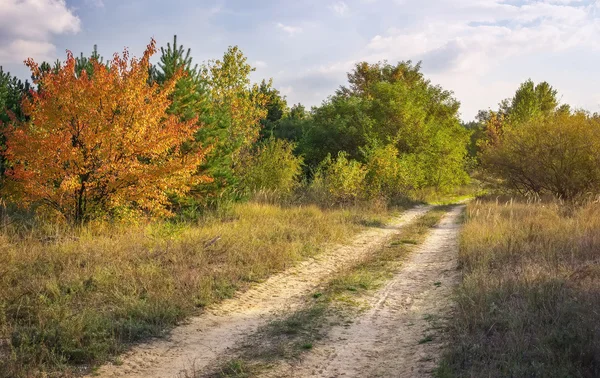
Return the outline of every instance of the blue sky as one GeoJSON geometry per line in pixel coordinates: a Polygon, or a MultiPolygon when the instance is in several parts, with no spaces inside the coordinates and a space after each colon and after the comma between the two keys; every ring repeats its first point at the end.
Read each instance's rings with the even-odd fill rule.
{"type": "Polygon", "coordinates": [[[391,62],[402,60],[422,61],[423,70],[431,81],[453,91],[461,103],[461,117],[466,120],[472,119],[479,109],[494,108],[499,101],[512,95],[519,83],[529,78],[538,81],[546,80],[559,90],[562,102],[600,113],[600,1],[578,0],[505,1],[501,0],[309,0],[303,1],[281,0],[170,0],[0,0],[0,66],[23,78],[29,77],[22,61],[29,56],[37,60],[64,60],[66,50],[89,53],[95,43],[106,58],[128,46],[134,55],[139,55],[152,36],[163,46],[177,33],[179,42],[190,48],[196,62],[219,58],[229,45],[239,45],[255,68],[254,79],[273,78],[275,86],[287,96],[289,104],[300,102],[308,106],[317,105],[346,81],[346,74],[356,62],[364,60],[374,62],[385,59],[391,62]]]}

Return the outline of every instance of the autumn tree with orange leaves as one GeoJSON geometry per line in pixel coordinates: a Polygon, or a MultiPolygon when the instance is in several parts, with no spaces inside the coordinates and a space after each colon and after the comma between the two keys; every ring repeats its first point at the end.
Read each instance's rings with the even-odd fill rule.
{"type": "Polygon", "coordinates": [[[199,146],[192,150],[181,147],[191,140],[198,128],[196,119],[181,121],[180,117],[166,114],[176,82],[185,73],[179,72],[162,85],[148,83],[150,56],[156,52],[155,41],[151,40],[141,59],[130,58],[126,49],[122,55],[116,54],[107,66],[92,58],[90,74],[84,70],[77,74],[76,60],[69,51],[65,64],[58,70],[41,74],[39,66],[31,59],[25,62],[35,76],[39,90],[23,101],[23,110],[30,120],[25,123],[13,122],[7,133],[7,148],[4,153],[11,166],[7,171],[9,193],[24,205],[44,205],[59,212],[72,222],[82,222],[97,214],[105,213],[119,207],[127,206],[146,211],[153,215],[168,215],[168,193],[183,194],[207,177],[196,174],[205,153],[199,146]]]}

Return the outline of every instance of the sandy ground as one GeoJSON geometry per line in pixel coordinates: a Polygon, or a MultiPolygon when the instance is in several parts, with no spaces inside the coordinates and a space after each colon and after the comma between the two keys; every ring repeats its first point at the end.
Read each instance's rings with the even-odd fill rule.
{"type": "MultiPolygon", "coordinates": [[[[348,245],[331,249],[316,258],[307,260],[295,267],[273,277],[234,298],[209,309],[199,316],[191,319],[188,323],[174,329],[168,337],[137,346],[123,356],[119,365],[105,365],[96,372],[95,377],[130,377],[159,378],[180,376],[185,371],[200,371],[218,357],[237,345],[248,335],[269,322],[276,313],[295,309],[303,303],[303,297],[317,286],[328,276],[348,266],[352,266],[372,253],[405,225],[427,212],[432,207],[422,206],[407,211],[386,227],[370,229],[360,234],[348,245]]],[[[433,243],[443,243],[445,238],[440,238],[433,243]]],[[[391,295],[395,295],[392,288],[386,288],[391,295]]],[[[419,271],[415,271],[415,280],[418,280],[419,271]]]]}
{"type": "Polygon", "coordinates": [[[458,218],[464,206],[457,206],[447,214],[422,245],[410,255],[400,270],[388,284],[369,299],[370,309],[347,327],[337,327],[331,330],[326,341],[305,356],[301,362],[283,366],[265,373],[266,377],[430,377],[437,364],[444,341],[443,333],[439,328],[450,313],[452,288],[460,281],[457,268],[458,236],[458,218]]]}

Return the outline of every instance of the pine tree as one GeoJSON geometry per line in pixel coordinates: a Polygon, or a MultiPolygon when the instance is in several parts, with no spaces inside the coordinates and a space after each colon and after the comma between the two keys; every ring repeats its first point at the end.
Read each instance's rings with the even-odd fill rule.
{"type": "Polygon", "coordinates": [[[280,91],[272,87],[272,81],[262,80],[259,89],[260,93],[266,97],[267,101],[267,115],[261,122],[262,127],[261,132],[261,140],[266,140],[273,136],[277,137],[278,126],[282,118],[288,114],[289,110],[285,96],[281,95],[280,91]]]}
{"type": "Polygon", "coordinates": [[[257,140],[261,126],[260,121],[266,116],[265,95],[260,92],[257,85],[251,86],[249,75],[253,70],[238,47],[230,47],[221,60],[212,61],[201,67],[194,64],[191,55],[191,49],[186,49],[177,43],[177,36],[174,36],[173,44],[168,43],[166,48],[161,48],[160,62],[152,69],[152,79],[160,85],[181,70],[185,75],[179,79],[172,97],[173,102],[169,112],[178,116],[184,121],[198,116],[198,128],[195,138],[197,144],[210,150],[201,169],[203,174],[207,174],[214,180],[210,183],[205,183],[196,187],[194,191],[196,198],[202,200],[201,205],[215,204],[219,199],[235,197],[239,180],[235,172],[235,167],[240,164],[246,150],[257,140]]]}
{"type": "Polygon", "coordinates": [[[177,34],[173,39],[173,45],[167,42],[167,48],[161,47],[161,55],[160,60],[157,65],[152,67],[151,71],[152,79],[161,85],[169,80],[180,71],[183,71],[184,75],[177,83],[176,88],[172,96],[173,103],[169,111],[171,114],[175,114],[179,116],[184,120],[188,120],[196,116],[204,111],[206,104],[205,87],[203,84],[197,64],[192,66],[191,49],[184,50],[183,45],[177,45],[177,34]]]}
{"type": "Polygon", "coordinates": [[[101,64],[105,64],[104,62],[104,58],[98,54],[97,45],[94,45],[92,53],[89,58],[84,56],[81,52],[79,57],[75,58],[75,71],[77,76],[80,76],[82,71],[86,71],[88,76],[91,76],[93,73],[93,61],[96,61],[101,64]]]}
{"type": "Polygon", "coordinates": [[[23,113],[21,106],[22,98],[30,91],[30,85],[28,81],[23,82],[18,78],[13,76],[8,72],[4,72],[2,66],[0,66],[0,184],[2,180],[6,166],[4,157],[2,153],[5,148],[5,130],[9,123],[13,121],[24,121],[26,117],[23,113]]]}

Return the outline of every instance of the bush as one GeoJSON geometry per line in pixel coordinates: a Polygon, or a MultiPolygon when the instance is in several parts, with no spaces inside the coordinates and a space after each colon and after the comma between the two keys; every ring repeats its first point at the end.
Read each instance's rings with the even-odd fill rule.
{"type": "Polygon", "coordinates": [[[294,144],[284,140],[274,138],[270,138],[261,144],[256,151],[247,161],[240,170],[242,188],[246,193],[251,194],[259,192],[270,192],[275,193],[280,196],[289,196],[299,184],[299,178],[302,172],[303,159],[293,154],[294,144]]]}
{"type": "Polygon", "coordinates": [[[406,184],[403,180],[401,162],[398,157],[398,151],[394,145],[390,144],[382,147],[374,147],[366,151],[366,164],[367,170],[365,187],[367,194],[370,198],[383,197],[390,199],[402,196],[406,191],[406,184]]]}
{"type": "Polygon", "coordinates": [[[482,168],[504,188],[511,189],[524,194],[531,193],[539,195],[550,194],[566,199],[574,199],[586,193],[598,193],[600,188],[600,156],[597,152],[600,148],[600,121],[599,117],[580,112],[575,114],[557,113],[548,117],[535,119],[517,126],[511,125],[504,125],[502,137],[497,143],[484,146],[481,156],[482,168]]]}
{"type": "Polygon", "coordinates": [[[319,164],[310,187],[310,191],[318,202],[328,204],[345,204],[355,202],[363,197],[365,192],[365,180],[367,173],[366,167],[361,163],[347,158],[347,153],[341,151],[335,160],[329,155],[319,164]]]}

